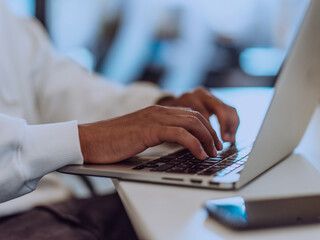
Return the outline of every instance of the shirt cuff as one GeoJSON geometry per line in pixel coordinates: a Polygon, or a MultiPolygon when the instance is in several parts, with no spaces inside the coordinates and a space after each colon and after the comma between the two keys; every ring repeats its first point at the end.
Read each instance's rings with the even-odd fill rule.
{"type": "MultiPolygon", "coordinates": [[[[82,164],[83,162],[78,131],[78,125],[77,121],[71,121],[69,122],[39,125],[25,125],[25,128],[21,152],[20,162],[23,173],[25,175],[24,178],[30,180],[39,178],[46,174],[69,164],[82,164]]],[[[34,186],[30,186],[30,188],[34,188],[34,186]]]]}

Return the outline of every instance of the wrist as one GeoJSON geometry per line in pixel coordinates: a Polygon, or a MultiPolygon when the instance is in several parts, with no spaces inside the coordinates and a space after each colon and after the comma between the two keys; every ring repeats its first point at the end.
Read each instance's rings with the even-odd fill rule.
{"type": "Polygon", "coordinates": [[[88,158],[87,147],[88,149],[87,138],[88,138],[87,135],[86,126],[84,125],[78,125],[79,140],[80,144],[81,152],[83,157],[84,163],[88,163],[88,158]]]}
{"type": "Polygon", "coordinates": [[[173,101],[176,99],[174,96],[165,96],[161,98],[155,103],[158,105],[167,106],[171,106],[173,101]]]}

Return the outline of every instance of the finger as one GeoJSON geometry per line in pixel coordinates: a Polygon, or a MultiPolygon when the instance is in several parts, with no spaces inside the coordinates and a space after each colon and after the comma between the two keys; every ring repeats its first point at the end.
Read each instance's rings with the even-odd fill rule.
{"type": "Polygon", "coordinates": [[[207,121],[209,121],[209,119],[212,114],[213,113],[210,113],[203,103],[198,99],[198,98],[194,100],[194,105],[193,103],[192,109],[199,112],[204,116],[207,121]]]}
{"type": "Polygon", "coordinates": [[[209,120],[209,117],[212,115],[203,104],[201,100],[198,95],[202,95],[205,90],[204,90],[201,88],[198,89],[193,92],[195,93],[186,93],[182,95],[179,99],[179,103],[183,106],[187,106],[192,109],[199,112],[204,115],[205,118],[209,120]]]}
{"type": "Polygon", "coordinates": [[[167,108],[167,113],[173,115],[190,115],[198,118],[208,130],[213,138],[214,139],[214,143],[217,149],[220,150],[221,150],[223,146],[218,137],[215,131],[212,127],[208,120],[205,119],[203,115],[196,111],[191,110],[191,109],[176,107],[170,107],[172,108],[167,108]]]}
{"type": "Polygon", "coordinates": [[[215,113],[216,112],[216,108],[220,106],[225,104],[219,99],[210,93],[211,92],[204,88],[202,88],[200,87],[193,92],[202,103],[210,114],[211,115],[215,113]]]}
{"type": "MultiPolygon", "coordinates": [[[[235,117],[231,117],[227,119],[222,135],[225,140],[230,142],[235,143],[236,139],[235,138],[236,134],[239,124],[240,121],[239,120],[238,114],[234,113],[230,113],[229,115],[233,115],[235,117]]],[[[232,111],[234,110],[229,110],[232,111]]]]}
{"type": "Polygon", "coordinates": [[[157,133],[160,142],[166,142],[177,143],[188,149],[196,158],[201,159],[205,159],[207,156],[207,154],[203,148],[199,140],[194,136],[186,130],[182,128],[176,127],[164,126],[166,127],[161,127],[157,133]]]}
{"type": "Polygon", "coordinates": [[[233,113],[226,114],[226,112],[222,112],[224,113],[219,113],[220,118],[219,116],[218,118],[221,128],[220,127],[222,139],[227,142],[230,142],[235,143],[235,137],[236,133],[239,123],[239,119],[237,114],[233,113]]]}
{"type": "Polygon", "coordinates": [[[235,143],[235,137],[237,129],[239,125],[239,118],[236,109],[227,105],[226,105],[219,100],[213,96],[206,96],[204,99],[204,103],[210,111],[211,110],[217,117],[220,125],[221,135],[223,141],[235,143]]]}
{"type": "Polygon", "coordinates": [[[159,116],[159,122],[162,124],[177,127],[181,127],[185,129],[191,133],[193,135],[201,142],[209,156],[214,157],[217,155],[217,150],[212,136],[208,129],[205,126],[197,117],[190,115],[170,115],[165,118],[160,118],[159,116]]]}
{"type": "Polygon", "coordinates": [[[207,119],[205,119],[203,115],[198,112],[193,112],[194,116],[195,116],[199,119],[201,120],[201,121],[206,127],[209,131],[214,140],[215,146],[216,146],[218,150],[222,150],[223,146],[217,135],[215,130],[212,127],[210,123],[207,119]]]}

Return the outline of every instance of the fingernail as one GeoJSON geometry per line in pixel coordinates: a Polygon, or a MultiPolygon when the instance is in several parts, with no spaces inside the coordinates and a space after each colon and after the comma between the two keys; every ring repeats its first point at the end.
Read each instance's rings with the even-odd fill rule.
{"type": "Polygon", "coordinates": [[[223,137],[224,139],[224,141],[230,141],[231,139],[231,135],[229,133],[225,133],[223,137]]]}
{"type": "Polygon", "coordinates": [[[207,156],[207,154],[201,145],[201,151],[200,156],[201,154],[201,159],[205,159],[207,156]]]}
{"type": "Polygon", "coordinates": [[[215,146],[213,144],[213,149],[212,154],[213,152],[213,156],[214,158],[217,154],[217,150],[215,146]]]}
{"type": "Polygon", "coordinates": [[[214,157],[217,156],[218,153],[216,148],[214,144],[213,143],[212,148],[209,155],[210,157],[214,157]]]}
{"type": "Polygon", "coordinates": [[[218,147],[217,145],[218,149],[218,150],[222,150],[223,148],[223,146],[220,140],[218,143],[218,147]]]}

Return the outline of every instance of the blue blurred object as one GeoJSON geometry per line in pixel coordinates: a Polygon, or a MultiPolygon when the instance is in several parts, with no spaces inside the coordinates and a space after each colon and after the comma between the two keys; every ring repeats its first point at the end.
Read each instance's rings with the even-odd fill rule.
{"type": "Polygon", "coordinates": [[[35,14],[35,0],[6,0],[6,2],[9,7],[13,12],[19,16],[34,16],[35,14]]]}
{"type": "Polygon", "coordinates": [[[250,75],[257,76],[276,76],[284,59],[286,54],[286,52],[282,49],[270,47],[251,47],[253,48],[248,48],[241,52],[239,59],[239,63],[243,71],[250,75]]]}
{"type": "MultiPolygon", "coordinates": [[[[288,47],[293,37],[308,0],[239,0],[204,0],[200,1],[184,0],[46,0],[46,5],[39,14],[39,5],[37,9],[38,17],[45,14],[45,23],[53,44],[58,51],[68,55],[87,69],[91,71],[98,71],[109,79],[125,84],[141,79],[157,83],[163,88],[169,90],[189,90],[201,85],[213,87],[222,86],[231,86],[239,84],[256,86],[255,80],[264,77],[268,78],[276,75],[284,58],[288,47]],[[245,49],[239,56],[239,49],[245,49]]],[[[44,3],[40,0],[5,0],[13,11],[20,16],[27,16],[34,15],[36,4],[44,3]]],[[[259,81],[259,85],[268,86],[267,81],[259,81]]]]}
{"type": "Polygon", "coordinates": [[[83,47],[77,47],[79,48],[74,48],[66,52],[66,55],[72,59],[76,62],[81,66],[91,72],[94,70],[94,67],[96,63],[95,59],[92,53],[87,48],[83,47]]]}
{"type": "Polygon", "coordinates": [[[246,225],[248,221],[247,216],[246,208],[244,200],[242,197],[234,197],[230,198],[210,200],[206,202],[206,207],[210,214],[216,218],[222,220],[222,221],[228,223],[228,222],[238,227],[242,227],[246,225]]]}

